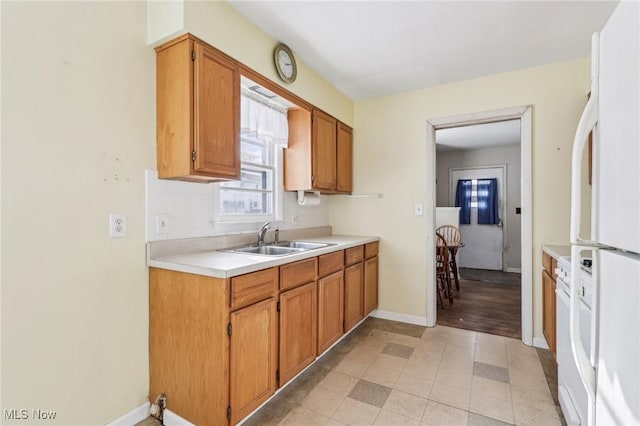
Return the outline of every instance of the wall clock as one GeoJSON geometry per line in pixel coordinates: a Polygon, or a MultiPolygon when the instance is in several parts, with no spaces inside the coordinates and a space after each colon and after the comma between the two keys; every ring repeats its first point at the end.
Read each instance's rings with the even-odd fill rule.
{"type": "Polygon", "coordinates": [[[274,61],[276,69],[281,79],[286,83],[290,83],[294,82],[297,76],[297,68],[295,59],[289,47],[282,43],[277,45],[274,51],[274,61]]]}

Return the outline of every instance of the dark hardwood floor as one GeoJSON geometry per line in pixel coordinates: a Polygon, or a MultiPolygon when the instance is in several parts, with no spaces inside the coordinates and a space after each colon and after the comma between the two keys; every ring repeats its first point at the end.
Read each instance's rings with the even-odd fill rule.
{"type": "Polygon", "coordinates": [[[437,317],[437,323],[443,325],[520,339],[521,335],[521,291],[519,274],[509,274],[491,271],[463,270],[461,274],[463,278],[476,278],[480,280],[460,279],[460,292],[454,290],[454,302],[450,306],[445,300],[444,309],[438,306],[437,317]]]}

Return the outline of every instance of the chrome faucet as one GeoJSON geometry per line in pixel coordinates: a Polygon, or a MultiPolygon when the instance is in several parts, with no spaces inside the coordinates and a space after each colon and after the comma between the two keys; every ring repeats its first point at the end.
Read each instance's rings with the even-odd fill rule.
{"type": "Polygon", "coordinates": [[[259,245],[263,245],[264,243],[264,239],[266,232],[266,231],[270,229],[270,222],[266,222],[261,228],[259,231],[258,236],[258,240],[257,244],[259,245]]]}

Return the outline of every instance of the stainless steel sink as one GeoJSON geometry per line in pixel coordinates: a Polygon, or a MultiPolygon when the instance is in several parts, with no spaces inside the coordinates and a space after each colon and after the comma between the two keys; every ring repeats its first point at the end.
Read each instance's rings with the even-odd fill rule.
{"type": "Polygon", "coordinates": [[[227,252],[248,254],[272,256],[281,256],[290,255],[306,251],[327,247],[336,244],[328,243],[323,243],[304,241],[283,241],[283,242],[260,245],[252,245],[226,249],[221,250],[219,251],[227,252]]]}
{"type": "Polygon", "coordinates": [[[280,242],[275,245],[282,247],[297,248],[306,250],[310,250],[327,247],[335,244],[327,243],[323,243],[303,241],[286,241],[280,242]]]}
{"type": "Polygon", "coordinates": [[[223,250],[222,251],[234,252],[238,253],[253,254],[273,256],[282,256],[290,254],[294,254],[303,251],[303,249],[295,248],[283,247],[271,245],[264,245],[260,246],[253,246],[241,247],[233,249],[223,250]]]}

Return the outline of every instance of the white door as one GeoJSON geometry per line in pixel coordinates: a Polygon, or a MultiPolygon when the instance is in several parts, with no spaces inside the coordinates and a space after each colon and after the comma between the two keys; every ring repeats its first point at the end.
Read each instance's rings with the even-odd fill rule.
{"type": "Polygon", "coordinates": [[[474,180],[496,178],[498,184],[499,214],[500,220],[498,225],[477,225],[477,207],[472,203],[470,224],[459,224],[464,247],[459,250],[459,267],[466,268],[497,270],[503,270],[503,233],[502,220],[504,216],[505,184],[504,180],[505,172],[505,166],[487,168],[450,169],[450,205],[454,207],[457,182],[461,179],[469,179],[474,180]]]}

